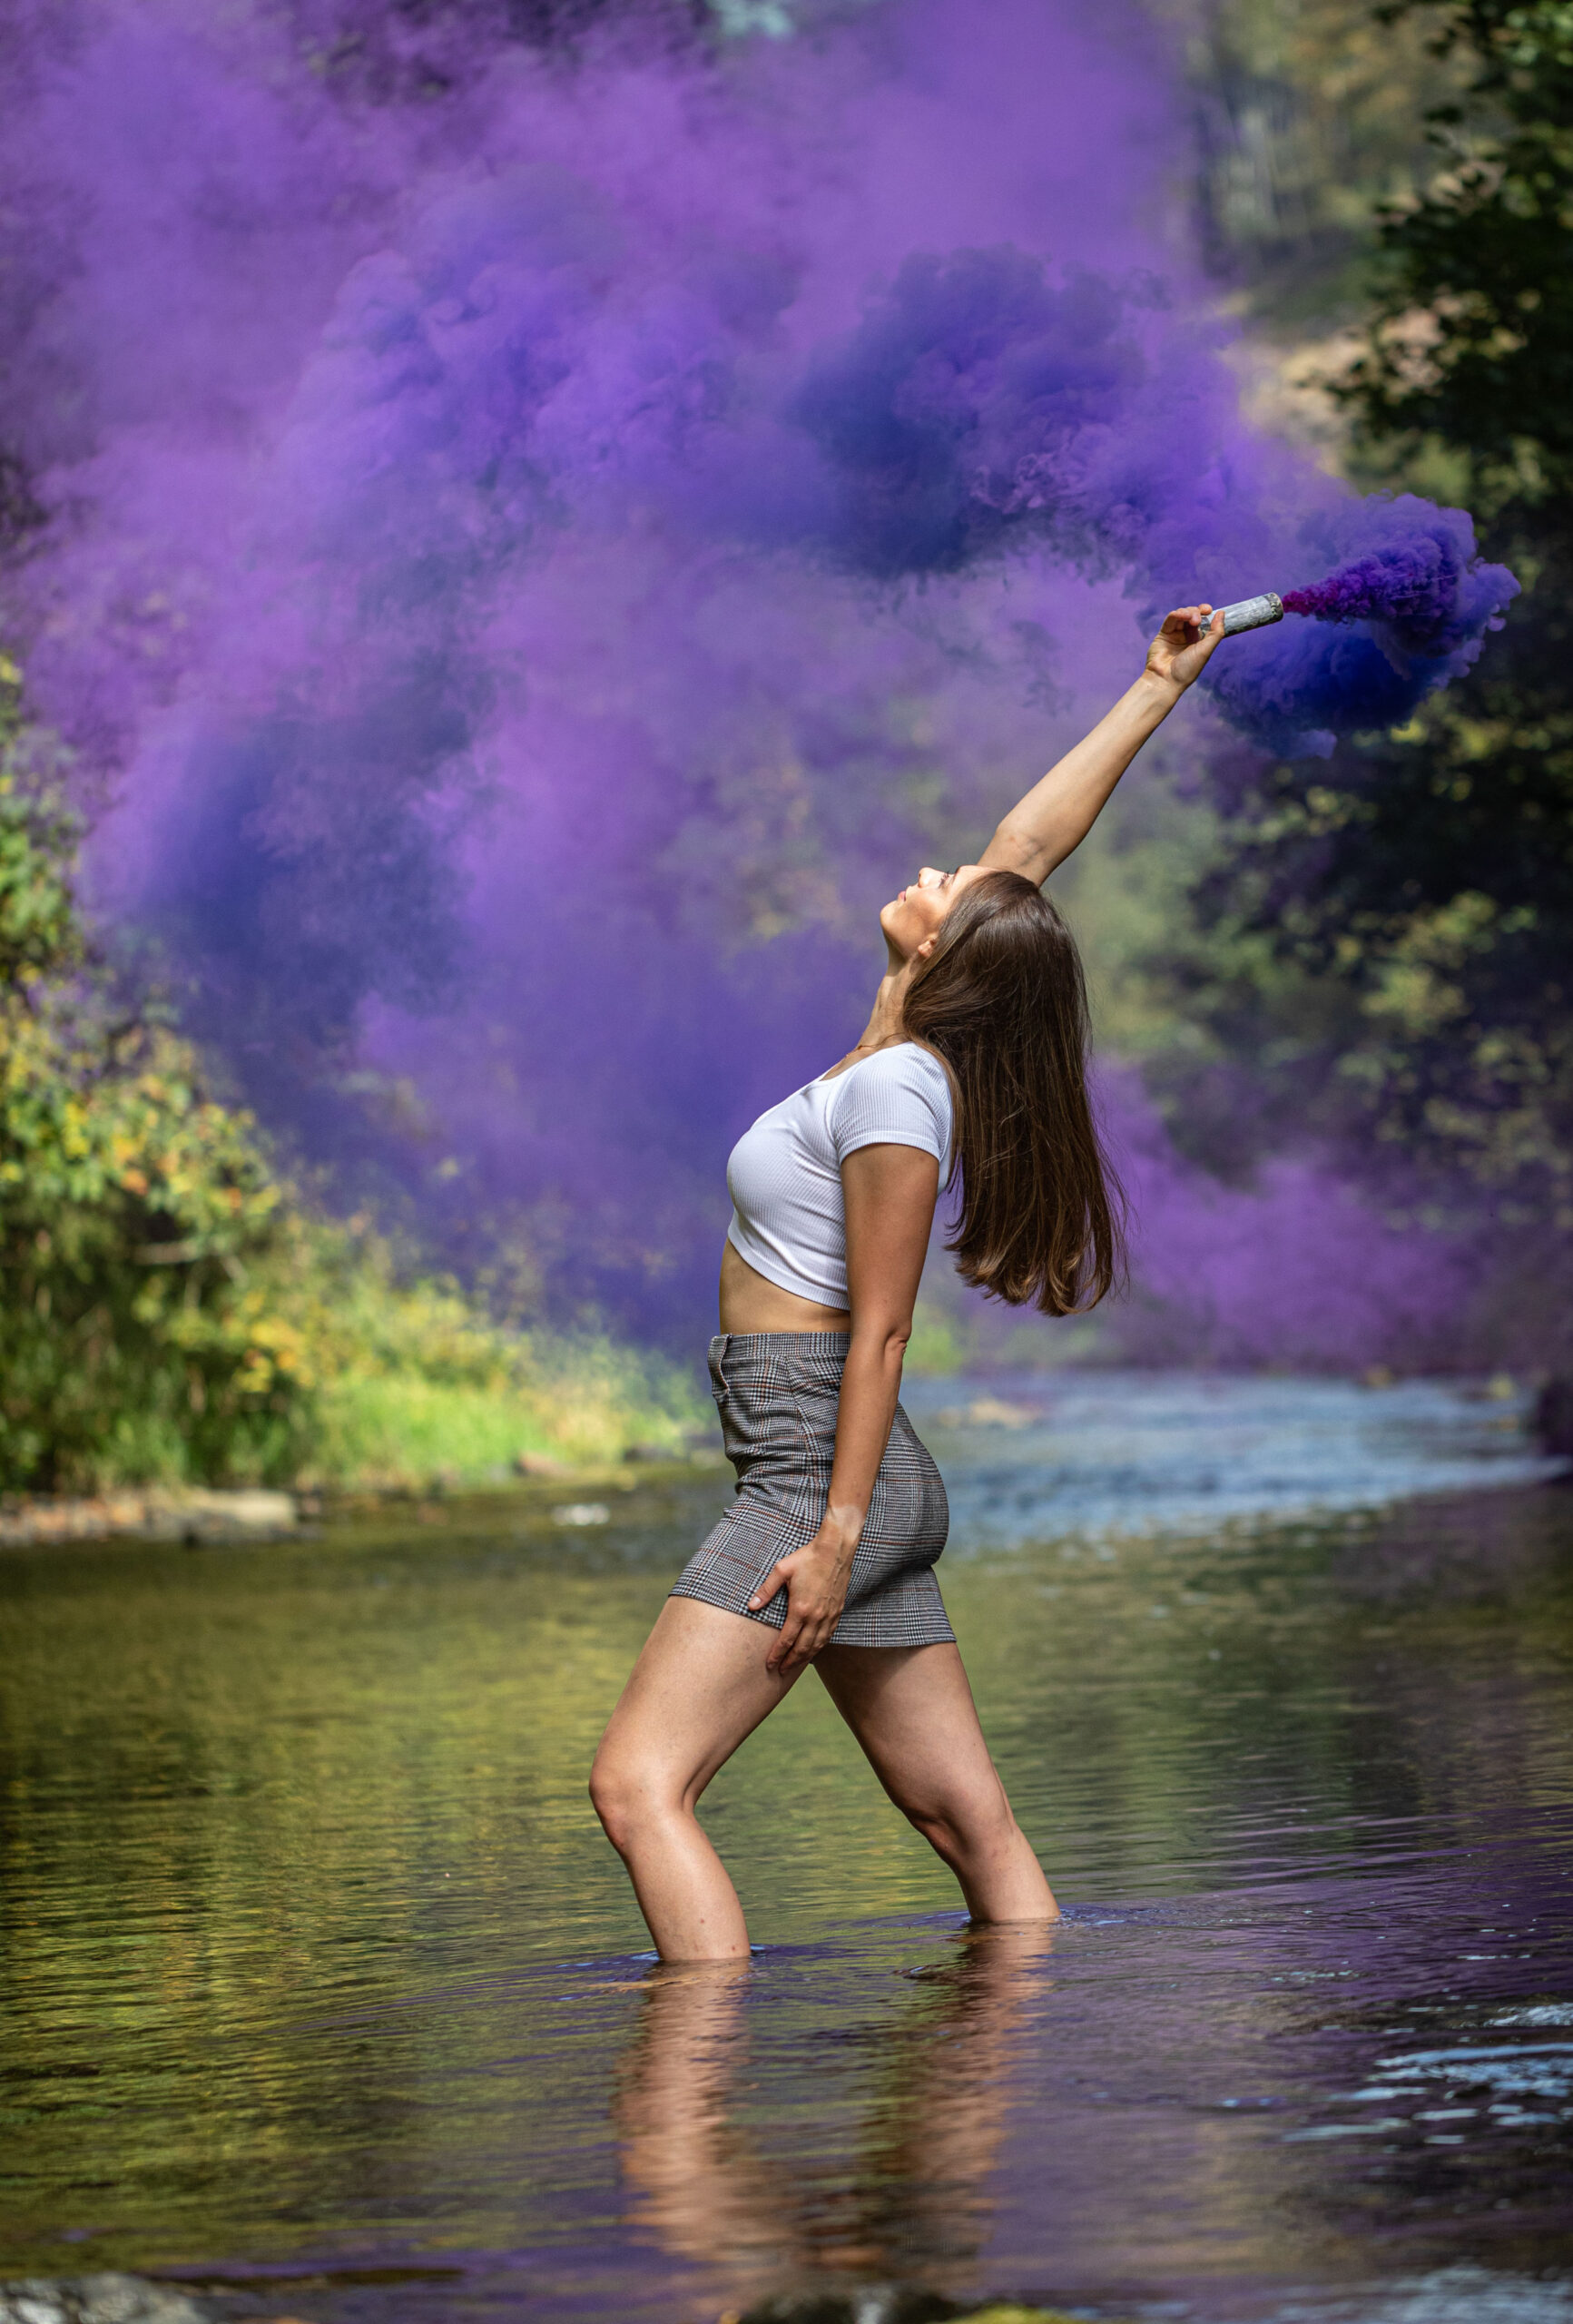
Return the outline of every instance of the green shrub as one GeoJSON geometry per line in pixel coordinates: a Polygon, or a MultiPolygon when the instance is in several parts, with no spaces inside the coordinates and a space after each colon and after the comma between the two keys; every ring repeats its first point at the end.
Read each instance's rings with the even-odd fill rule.
{"type": "Polygon", "coordinates": [[[421,1483],[436,1475],[478,1482],[530,1450],[581,1461],[615,1458],[631,1440],[679,1446],[697,1411],[692,1389],[675,1374],[601,1340],[565,1341],[501,1328],[450,1279],[402,1281],[388,1244],[366,1222],[314,1218],[274,1171],[252,1117],[212,1097],[195,1049],[145,1004],[124,1001],[91,952],[72,885],[80,828],[41,740],[16,718],[15,669],[0,664],[0,1490],[86,1489],[123,1482],[280,1482],[304,1474],[332,1482],[421,1483]]]}
{"type": "Polygon", "coordinates": [[[108,981],[90,961],[70,876],[80,829],[45,765],[41,771],[14,724],[0,759],[0,1482],[9,1487],[72,1484],[124,1473],[260,1476],[288,1463],[299,1395],[254,1274],[275,1243],[281,1198],[248,1116],[217,1104],[204,1089],[192,1049],[151,1015],[119,1008],[108,981]]]}

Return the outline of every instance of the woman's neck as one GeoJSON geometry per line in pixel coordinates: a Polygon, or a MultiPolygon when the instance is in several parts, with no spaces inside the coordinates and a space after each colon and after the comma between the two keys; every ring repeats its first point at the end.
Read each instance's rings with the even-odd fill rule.
{"type": "Polygon", "coordinates": [[[853,1054],[865,1052],[908,1039],[903,1019],[903,1002],[909,979],[907,963],[901,963],[900,967],[889,970],[880,982],[868,1023],[853,1054]]]}

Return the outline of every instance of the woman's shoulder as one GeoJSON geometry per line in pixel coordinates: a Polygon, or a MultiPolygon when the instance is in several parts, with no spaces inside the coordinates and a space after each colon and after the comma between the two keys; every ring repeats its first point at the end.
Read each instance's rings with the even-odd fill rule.
{"type": "Polygon", "coordinates": [[[909,1088],[932,1098],[942,1093],[948,1102],[951,1094],[949,1070],[937,1054],[919,1042],[906,1039],[873,1052],[842,1078],[850,1080],[854,1073],[867,1084],[878,1080],[887,1087],[909,1088]]]}
{"type": "Polygon", "coordinates": [[[828,1082],[828,1109],[839,1125],[888,1116],[917,1114],[948,1126],[953,1111],[952,1089],[947,1068],[935,1053],[916,1042],[905,1039],[876,1050],[828,1082]]]}

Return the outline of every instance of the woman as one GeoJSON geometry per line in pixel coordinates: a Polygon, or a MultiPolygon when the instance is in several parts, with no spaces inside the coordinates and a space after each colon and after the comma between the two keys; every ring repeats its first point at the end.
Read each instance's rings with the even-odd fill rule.
{"type": "Polygon", "coordinates": [[[954,1248],[964,1278],[1007,1300],[1060,1315],[1096,1304],[1120,1267],[1119,1223],[1085,1090],[1086,1001],[1077,950],[1039,886],[1083,840],[1137,751],[1199,675],[1224,633],[1205,603],[1169,614],[1136,681],[1106,717],[1005,817],[978,862],[945,874],[928,868],[880,913],[889,961],[864,1037],[837,1066],[762,1118],[734,1149],[727,1174],[736,1209],[723,1256],[711,1373],[739,1488],[733,1507],[684,1571],[648,1639],[596,1754],[591,1795],[664,1960],[744,1957],[750,1945],[737,1894],[694,1812],[709,1781],[812,1662],[889,1794],[956,1874],[974,1923],[1047,1923],[1058,1909],[991,1762],[934,1575],[949,1522],[942,1482],[897,1401],[901,1368],[939,1192],[955,1161],[962,1190],[954,1248]]]}

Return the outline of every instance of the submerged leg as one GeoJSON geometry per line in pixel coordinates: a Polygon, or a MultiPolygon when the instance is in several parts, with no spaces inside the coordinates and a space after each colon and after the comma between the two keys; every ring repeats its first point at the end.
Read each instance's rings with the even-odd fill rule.
{"type": "Polygon", "coordinates": [[[671,1598],[662,1610],[602,1739],[591,1777],[591,1797],[609,1838],[629,1869],[642,1912],[661,1957],[671,1962],[746,1957],[749,1937],[732,1881],[695,1815],[696,1804],[716,1772],[796,1682],[766,1669],[765,1656],[775,1637],[768,1628],[695,1600],[671,1598]]]}
{"type": "Polygon", "coordinates": [[[988,1752],[959,1651],[953,1643],[910,1648],[828,1647],[814,1666],[890,1797],[956,1874],[974,1922],[1052,1922],[1059,1913],[1037,1858],[1015,1820],[1001,1780],[988,1752]]]}

